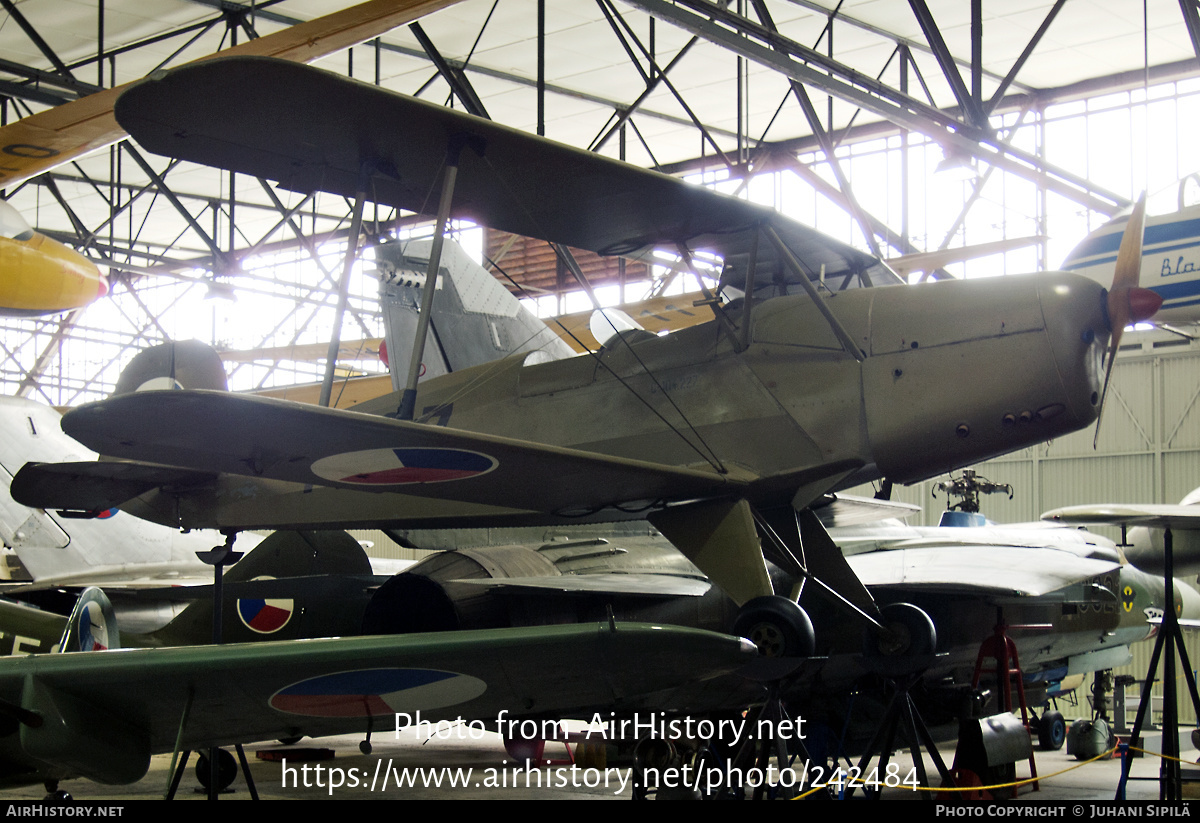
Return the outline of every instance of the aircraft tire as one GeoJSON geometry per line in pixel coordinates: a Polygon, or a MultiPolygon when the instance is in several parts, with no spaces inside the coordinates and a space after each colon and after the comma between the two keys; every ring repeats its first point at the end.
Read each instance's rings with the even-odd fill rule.
{"type": "Polygon", "coordinates": [[[919,657],[932,654],[937,647],[937,634],[933,621],[925,611],[910,603],[890,603],[881,608],[883,624],[893,631],[894,637],[886,637],[878,631],[868,630],[864,638],[864,651],[868,656],[892,658],[901,657],[919,657]]]}
{"type": "Polygon", "coordinates": [[[756,645],[763,656],[772,657],[809,657],[815,652],[815,633],[810,619],[805,611],[794,601],[775,595],[756,597],[747,602],[741,609],[733,625],[734,634],[748,639],[756,645]]]}
{"type": "Polygon", "coordinates": [[[1067,731],[1065,720],[1060,712],[1044,712],[1038,724],[1038,736],[1039,748],[1044,751],[1053,751],[1060,750],[1065,743],[1067,731]]]}
{"type": "MultiPolygon", "coordinates": [[[[238,765],[232,754],[224,749],[217,749],[218,769],[218,791],[224,791],[232,784],[238,773],[238,765]]],[[[209,759],[206,753],[199,753],[195,768],[195,774],[201,785],[207,790],[209,786],[210,774],[209,759]]]]}

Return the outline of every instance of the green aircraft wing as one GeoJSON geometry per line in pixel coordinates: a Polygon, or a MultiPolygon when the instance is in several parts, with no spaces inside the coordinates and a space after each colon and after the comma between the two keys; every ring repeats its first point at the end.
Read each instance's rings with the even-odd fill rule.
{"type": "Polygon", "coordinates": [[[184,749],[297,736],[392,730],[411,721],[459,718],[482,721],[487,728],[514,717],[568,718],[641,707],[638,699],[736,671],[754,659],[757,652],[747,640],[698,630],[664,626],[607,623],[478,631],[29,656],[0,660],[0,712],[16,730],[0,739],[0,783],[81,776],[105,783],[128,783],[145,775],[151,754],[173,751],[178,736],[184,749]]]}

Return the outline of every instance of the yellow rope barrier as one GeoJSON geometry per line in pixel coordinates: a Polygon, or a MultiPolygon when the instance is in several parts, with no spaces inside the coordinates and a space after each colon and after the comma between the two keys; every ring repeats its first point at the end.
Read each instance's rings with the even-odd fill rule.
{"type": "MultiPolygon", "coordinates": [[[[983,786],[959,787],[915,787],[910,790],[914,792],[923,791],[951,793],[993,791],[999,789],[1019,787],[1061,775],[1082,767],[1088,764],[1103,759],[1110,758],[1118,748],[1115,746],[1094,757],[1052,773],[1005,783],[983,786]]],[[[796,800],[803,799],[827,787],[831,784],[825,783],[816,786],[792,799],[796,800]]],[[[846,784],[847,788],[867,787],[866,782],[850,780],[846,784]]],[[[1152,754],[1156,753],[1130,747],[1131,750],[1152,754]]]]}

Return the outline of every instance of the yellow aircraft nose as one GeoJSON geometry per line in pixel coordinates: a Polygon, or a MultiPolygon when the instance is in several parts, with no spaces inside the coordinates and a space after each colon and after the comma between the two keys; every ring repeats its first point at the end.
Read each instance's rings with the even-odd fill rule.
{"type": "Polygon", "coordinates": [[[37,232],[33,232],[27,239],[0,236],[0,314],[21,316],[51,314],[83,307],[108,293],[108,283],[97,267],[81,255],[62,244],[37,232]]]}

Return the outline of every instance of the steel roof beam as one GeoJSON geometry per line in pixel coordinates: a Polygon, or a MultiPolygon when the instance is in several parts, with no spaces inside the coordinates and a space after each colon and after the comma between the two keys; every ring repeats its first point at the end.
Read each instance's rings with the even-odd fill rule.
{"type": "Polygon", "coordinates": [[[482,101],[461,69],[455,69],[445,60],[418,22],[413,22],[408,27],[421,45],[427,57],[434,65],[468,112],[476,116],[491,119],[482,101]]]}
{"type": "Polygon", "coordinates": [[[78,99],[78,97],[60,92],[43,89],[37,86],[23,84],[5,80],[0,80],[0,94],[10,98],[25,100],[49,106],[56,106],[78,99]]]}
{"type": "MultiPolygon", "coordinates": [[[[961,109],[965,112],[967,120],[976,127],[985,131],[990,131],[990,124],[974,93],[967,87],[932,15],[924,0],[908,0],[935,58],[961,109]]],[[[978,55],[973,53],[971,64],[973,77],[979,64],[978,55]]],[[[973,23],[972,39],[975,40],[975,27],[973,23]]]]}
{"type": "MultiPolygon", "coordinates": [[[[837,19],[856,28],[876,35],[908,49],[932,55],[933,51],[926,43],[899,36],[887,30],[839,11],[837,15],[837,19]]],[[[829,14],[829,10],[814,0],[786,0],[792,4],[822,14],[829,14]]],[[[983,75],[997,81],[1002,80],[1001,75],[984,67],[982,71],[983,75]]],[[[962,67],[966,68],[970,65],[968,61],[953,57],[955,63],[962,67]]],[[[1032,87],[1015,84],[1019,89],[1029,92],[1036,90],[1032,87]]]]}
{"type": "Polygon", "coordinates": [[[199,224],[189,211],[170,189],[162,178],[127,140],[120,144],[146,175],[151,178],[155,186],[172,205],[210,250],[213,256],[214,272],[219,268],[226,268],[226,255],[219,247],[215,241],[199,224]]]}
{"type": "Polygon", "coordinates": [[[1178,0],[1188,34],[1192,44],[1195,54],[1200,58],[1200,13],[1198,13],[1196,0],[1178,0]]]}
{"type": "MultiPolygon", "coordinates": [[[[871,220],[855,198],[850,182],[835,154],[833,140],[822,124],[805,86],[793,78],[789,78],[789,84],[822,151],[828,164],[836,179],[843,203],[857,224],[871,252],[877,257],[881,256],[880,248],[876,240],[876,234],[871,220]]],[[[774,33],[778,33],[777,29],[764,0],[751,0],[763,26],[774,33]]],[[[832,19],[827,30],[831,32],[832,19]]]]}
{"type": "MultiPolygon", "coordinates": [[[[1003,79],[986,106],[986,112],[990,115],[1003,100],[1007,89],[1015,82],[1015,78],[1047,31],[1050,25],[1064,5],[1067,0],[1056,0],[1055,4],[1045,18],[1007,74],[1003,79]]],[[[1181,0],[1181,2],[1188,2],[1188,0],[1181,0]]]]}
{"type": "Polygon", "coordinates": [[[605,9],[606,0],[600,0],[601,9],[608,18],[610,13],[614,16],[608,20],[616,31],[613,18],[623,27],[629,38],[642,54],[656,80],[661,80],[691,120],[691,124],[699,130],[703,141],[707,142],[725,165],[732,169],[735,164],[731,163],[713,137],[709,129],[702,123],[677,89],[667,76],[665,71],[658,65],[653,53],[641,41],[634,33],[628,24],[608,2],[609,9],[605,9]]]}
{"type": "Polygon", "coordinates": [[[74,80],[70,70],[37,31],[28,21],[11,0],[0,0],[0,4],[47,59],[55,68],[58,73],[67,79],[74,80]]]}
{"type": "Polygon", "coordinates": [[[926,134],[936,142],[1019,175],[1103,214],[1113,214],[1130,203],[1125,197],[1098,187],[1084,178],[1053,166],[1034,154],[1000,145],[994,136],[870,78],[815,51],[702,0],[681,0],[674,5],[658,0],[626,0],[641,9],[792,78],[817,87],[910,130],[926,134]]]}

